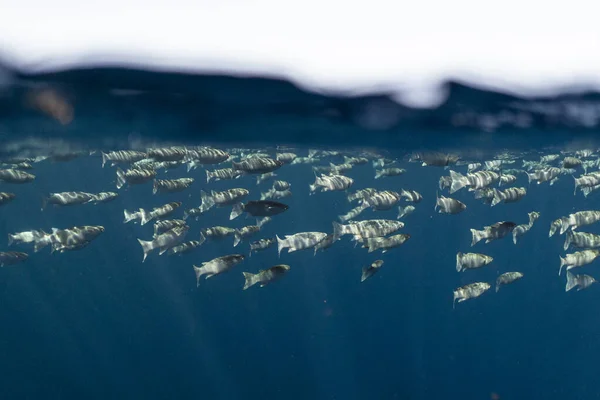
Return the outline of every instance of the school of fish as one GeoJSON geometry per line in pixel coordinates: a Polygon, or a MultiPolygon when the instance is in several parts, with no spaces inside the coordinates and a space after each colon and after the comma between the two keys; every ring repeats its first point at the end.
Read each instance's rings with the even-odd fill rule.
{"type": "MultiPolygon", "coordinates": [[[[289,253],[303,250],[324,251],[346,236],[370,253],[378,251],[385,253],[405,245],[411,239],[403,220],[425,201],[439,214],[456,215],[467,211],[467,205],[451,196],[462,189],[471,192],[474,199],[494,207],[504,203],[518,202],[538,184],[550,185],[565,176],[573,175],[575,192],[580,191],[586,197],[600,188],[600,171],[587,172],[600,167],[600,160],[592,149],[541,155],[538,161],[527,161],[509,153],[499,153],[492,160],[476,162],[454,154],[438,152],[415,153],[401,159],[389,158],[371,151],[308,150],[307,156],[300,156],[294,148],[262,151],[234,148],[225,149],[203,146],[173,146],[133,150],[102,152],[73,152],[55,155],[4,159],[0,168],[0,206],[7,207],[19,197],[8,189],[11,185],[36,184],[35,167],[43,162],[67,162],[83,156],[101,156],[101,168],[114,167],[116,191],[90,193],[78,191],[50,193],[42,199],[41,209],[107,203],[126,193],[126,187],[134,185],[150,185],[153,195],[191,191],[201,204],[166,203],[151,209],[123,210],[123,223],[153,224],[153,238],[137,240],[142,250],[141,263],[154,253],[172,255],[193,252],[209,241],[232,237],[234,249],[241,244],[249,245],[249,255],[276,246],[279,259],[285,249],[289,253]],[[262,226],[277,218],[284,218],[289,206],[281,201],[293,195],[292,191],[306,190],[310,196],[320,196],[322,192],[345,192],[349,210],[332,221],[331,232],[300,232],[272,237],[260,237],[262,226]],[[411,163],[440,170],[439,188],[435,199],[424,199],[420,193],[400,186],[396,179],[406,173],[411,163]],[[231,209],[229,221],[245,214],[256,219],[256,223],[237,229],[226,226],[203,227],[198,237],[189,240],[190,221],[199,221],[215,207],[231,209]],[[277,179],[279,169],[293,168],[298,164],[311,164],[315,181],[306,188],[296,188],[292,183],[277,179]],[[351,176],[353,168],[368,168],[373,167],[373,179],[390,181],[389,190],[360,187],[351,176]],[[176,170],[184,166],[189,174],[199,168],[205,170],[206,182],[199,183],[195,177],[158,179],[159,170],[176,170]],[[235,184],[243,176],[255,176],[257,185],[272,180],[271,189],[261,193],[235,184]],[[359,219],[364,210],[385,211],[398,208],[396,219],[359,219]],[[232,181],[231,188],[221,191],[209,190],[214,181],[232,181]],[[514,185],[520,176],[527,177],[529,188],[514,185]]],[[[600,221],[600,210],[582,210],[558,218],[551,224],[549,236],[565,234],[564,251],[572,247],[577,250],[560,257],[558,276],[565,270],[566,280],[565,291],[586,289],[597,282],[592,276],[571,271],[589,264],[600,256],[600,235],[582,232],[578,229],[600,221]]],[[[76,251],[86,247],[105,231],[105,226],[74,226],[9,233],[7,246],[32,246],[35,253],[49,246],[51,252],[76,251]]],[[[471,247],[512,236],[515,246],[520,236],[528,234],[541,214],[532,210],[520,225],[510,220],[493,222],[488,225],[471,229],[471,247]]],[[[481,296],[494,286],[496,291],[523,278],[523,271],[502,271],[494,282],[474,281],[453,291],[453,309],[458,303],[481,296]]],[[[207,279],[231,270],[246,260],[246,256],[237,252],[192,265],[197,287],[202,277],[207,279]]],[[[254,273],[243,271],[244,290],[256,285],[263,287],[281,278],[292,269],[288,264],[277,264],[254,273]]],[[[458,251],[456,255],[456,272],[463,273],[493,264],[494,258],[480,252],[458,251]]],[[[29,256],[26,251],[0,251],[0,267],[26,262],[29,256]]],[[[381,270],[385,261],[377,259],[362,268],[361,283],[381,270]]]]}

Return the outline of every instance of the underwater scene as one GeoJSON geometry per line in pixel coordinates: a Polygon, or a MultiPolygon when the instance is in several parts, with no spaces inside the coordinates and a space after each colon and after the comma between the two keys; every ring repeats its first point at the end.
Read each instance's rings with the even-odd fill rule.
{"type": "Polygon", "coordinates": [[[81,69],[29,74],[5,67],[0,84],[0,349],[3,398],[170,399],[592,399],[600,396],[594,381],[600,350],[600,323],[593,306],[600,301],[600,259],[600,149],[595,136],[600,114],[599,95],[592,93],[525,99],[449,81],[447,101],[435,109],[414,109],[391,100],[388,95],[344,96],[310,93],[279,79],[176,74],[114,67],[81,69]]]}

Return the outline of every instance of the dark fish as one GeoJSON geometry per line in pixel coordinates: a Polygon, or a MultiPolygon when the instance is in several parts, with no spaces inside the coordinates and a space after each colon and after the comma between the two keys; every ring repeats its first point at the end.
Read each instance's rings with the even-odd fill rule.
{"type": "Polygon", "coordinates": [[[230,216],[230,221],[236,218],[244,212],[256,217],[262,217],[273,216],[282,213],[290,207],[285,204],[269,200],[261,200],[257,201],[250,201],[246,203],[239,203],[234,206],[230,216]]]}
{"type": "Polygon", "coordinates": [[[27,253],[12,251],[7,252],[0,252],[0,267],[8,266],[9,265],[13,265],[25,261],[28,257],[27,253]]]}

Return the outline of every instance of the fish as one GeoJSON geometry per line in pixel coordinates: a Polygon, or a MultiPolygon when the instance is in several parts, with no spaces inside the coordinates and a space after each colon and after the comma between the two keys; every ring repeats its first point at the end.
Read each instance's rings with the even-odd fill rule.
{"type": "Polygon", "coordinates": [[[150,241],[146,241],[141,239],[138,239],[143,251],[143,261],[144,263],[149,253],[156,249],[159,249],[159,255],[163,254],[171,248],[176,246],[182,243],[189,229],[189,226],[185,225],[183,226],[177,226],[168,231],[160,234],[150,241]]]}
{"type": "Polygon", "coordinates": [[[254,235],[260,231],[260,226],[256,225],[249,225],[251,226],[246,226],[236,230],[234,234],[234,238],[233,247],[236,247],[242,240],[254,235]]]}
{"type": "Polygon", "coordinates": [[[361,282],[363,282],[372,276],[379,271],[384,262],[383,260],[376,260],[368,266],[362,268],[361,282]]]}
{"type": "Polygon", "coordinates": [[[170,248],[167,252],[167,254],[172,255],[177,254],[179,255],[189,253],[203,244],[205,240],[205,236],[201,236],[201,240],[197,241],[191,241],[185,242],[170,248]]]}
{"type": "Polygon", "coordinates": [[[243,288],[244,291],[258,283],[261,288],[265,286],[280,279],[285,274],[290,270],[290,266],[285,264],[281,264],[269,268],[265,270],[260,270],[257,274],[253,274],[248,272],[243,272],[243,274],[245,281],[243,288]]]}
{"type": "Polygon", "coordinates": [[[469,299],[477,298],[490,289],[491,285],[486,282],[476,282],[474,283],[468,284],[458,288],[453,292],[454,296],[453,303],[453,309],[455,306],[456,302],[460,303],[469,299]]]}
{"type": "Polygon", "coordinates": [[[232,168],[241,171],[245,174],[264,174],[275,171],[285,164],[282,161],[276,160],[266,157],[253,157],[244,160],[240,162],[232,162],[232,168]]]}
{"type": "Polygon", "coordinates": [[[28,259],[28,254],[23,252],[10,251],[8,252],[0,252],[0,267],[8,266],[17,264],[23,262],[28,259]]]}
{"type": "Polygon", "coordinates": [[[451,198],[437,195],[436,204],[434,210],[441,214],[458,214],[464,211],[468,207],[464,203],[458,200],[451,198]]]}
{"type": "Polygon", "coordinates": [[[138,185],[146,183],[152,180],[156,177],[156,171],[153,169],[143,169],[135,168],[124,171],[117,167],[116,173],[117,177],[116,181],[116,185],[117,189],[120,189],[126,185],[138,185]]]}
{"type": "Polygon", "coordinates": [[[118,164],[131,164],[138,161],[142,160],[148,157],[146,153],[138,151],[130,150],[122,150],[118,151],[114,151],[106,153],[101,152],[102,158],[102,168],[104,168],[105,164],[110,162],[112,167],[118,164]]]}
{"type": "Polygon", "coordinates": [[[288,210],[289,206],[285,204],[269,200],[260,200],[256,201],[249,201],[246,203],[238,203],[234,205],[229,218],[231,220],[235,219],[244,212],[255,217],[271,217],[282,213],[288,210]]]}
{"type": "Polygon", "coordinates": [[[249,256],[251,256],[253,251],[254,252],[261,251],[266,249],[270,247],[276,243],[277,242],[275,238],[266,238],[250,243],[250,251],[249,256]]]}
{"type": "Polygon", "coordinates": [[[481,240],[486,239],[486,244],[494,240],[500,239],[504,237],[513,231],[516,226],[515,222],[505,221],[501,221],[503,222],[498,222],[490,226],[486,226],[483,230],[470,229],[472,236],[472,241],[471,246],[473,246],[481,240]]]}
{"type": "Polygon", "coordinates": [[[343,225],[334,221],[333,223],[333,230],[334,240],[337,240],[340,236],[348,234],[357,235],[363,238],[383,237],[405,227],[402,221],[378,219],[373,220],[366,220],[354,222],[347,225],[343,225]]]}
{"type": "Polygon", "coordinates": [[[287,248],[289,253],[295,252],[295,251],[308,249],[314,247],[323,240],[327,237],[327,234],[322,232],[302,232],[291,235],[285,235],[284,239],[279,238],[279,236],[276,236],[277,243],[278,249],[278,255],[280,256],[282,250],[287,248]]]}
{"type": "Polygon", "coordinates": [[[205,276],[205,279],[208,279],[212,277],[223,273],[228,271],[245,260],[245,256],[238,254],[229,255],[218,257],[207,262],[203,262],[201,266],[193,265],[194,270],[196,277],[197,288],[199,285],[200,277],[205,276]]]}
{"type": "Polygon", "coordinates": [[[153,194],[162,193],[175,193],[180,192],[190,187],[195,180],[192,178],[178,178],[180,179],[167,180],[155,179],[153,186],[153,194]]]}
{"type": "Polygon", "coordinates": [[[375,179],[379,179],[383,177],[386,177],[399,176],[405,173],[406,171],[405,169],[399,168],[385,168],[387,169],[376,170],[375,173],[375,179]]]}
{"type": "Polygon", "coordinates": [[[476,269],[488,265],[493,261],[493,257],[486,255],[478,253],[466,253],[458,252],[456,256],[456,269],[458,273],[467,269],[476,269]]]}
{"type": "Polygon", "coordinates": [[[524,276],[524,274],[520,272],[508,272],[501,274],[496,280],[496,289],[495,287],[496,292],[498,292],[501,286],[514,282],[520,279],[524,276]]]}
{"type": "Polygon", "coordinates": [[[585,289],[592,285],[592,284],[597,282],[592,276],[583,274],[574,274],[567,270],[567,282],[565,288],[565,292],[569,291],[576,287],[578,291],[585,289]]]}
{"type": "Polygon", "coordinates": [[[94,195],[89,193],[81,192],[64,192],[60,193],[52,193],[47,197],[42,198],[42,205],[41,210],[44,210],[48,204],[56,206],[66,206],[84,204],[88,203],[94,200],[94,195]]]}
{"type": "Polygon", "coordinates": [[[4,192],[0,192],[0,206],[8,204],[16,198],[16,196],[14,193],[4,192]]]}
{"type": "Polygon", "coordinates": [[[368,249],[368,253],[381,249],[383,254],[393,248],[398,247],[405,243],[411,236],[408,234],[399,234],[388,237],[365,238],[364,244],[368,249]]]}
{"type": "Polygon", "coordinates": [[[35,180],[36,176],[30,173],[16,169],[0,169],[0,182],[12,184],[22,184],[29,183],[35,180]]]}

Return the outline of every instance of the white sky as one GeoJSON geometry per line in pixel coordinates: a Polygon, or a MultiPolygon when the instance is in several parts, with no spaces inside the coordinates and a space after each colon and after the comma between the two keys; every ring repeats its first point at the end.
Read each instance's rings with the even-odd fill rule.
{"type": "Polygon", "coordinates": [[[493,2],[481,0],[355,0],[311,0],[293,1],[278,0],[199,0],[193,1],[117,0],[0,0],[0,52],[15,57],[22,66],[44,67],[82,62],[123,61],[157,67],[180,67],[191,70],[221,70],[243,72],[270,72],[288,77],[308,87],[340,90],[365,89],[373,86],[410,89],[411,95],[404,100],[427,104],[441,79],[453,77],[524,93],[580,83],[600,85],[600,2],[592,0],[506,0],[493,2]]]}

